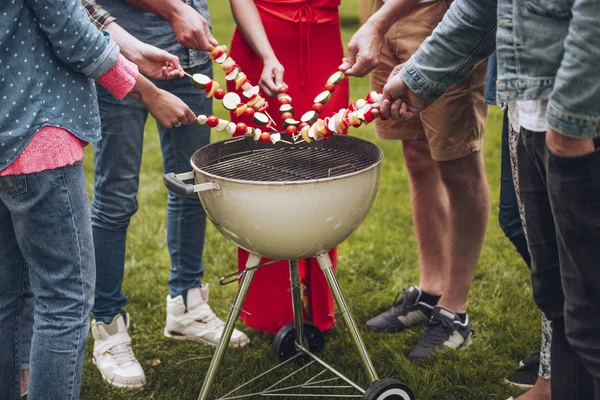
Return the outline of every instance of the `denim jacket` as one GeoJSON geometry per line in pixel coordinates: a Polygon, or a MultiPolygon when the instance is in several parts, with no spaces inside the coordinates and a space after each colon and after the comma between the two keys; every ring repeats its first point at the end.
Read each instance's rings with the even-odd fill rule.
{"type": "Polygon", "coordinates": [[[451,85],[465,78],[477,61],[490,55],[496,47],[498,63],[497,101],[502,102],[535,99],[549,99],[547,121],[553,129],[572,137],[589,138],[600,136],[600,80],[599,76],[600,54],[600,2],[596,0],[456,0],[451,6],[443,21],[406,64],[401,76],[404,81],[416,94],[428,101],[433,101],[451,85]]]}
{"type": "MultiPolygon", "coordinates": [[[[143,42],[148,43],[165,50],[176,56],[180,59],[182,67],[186,69],[192,68],[204,64],[209,60],[208,53],[192,49],[188,49],[178,43],[173,32],[172,27],[168,21],[162,17],[149,12],[129,3],[125,0],[97,0],[98,3],[116,19],[118,24],[128,31],[131,34],[143,42]]],[[[207,0],[181,0],[192,7],[210,22],[207,0]]]]}
{"type": "Polygon", "coordinates": [[[105,73],[116,64],[120,50],[108,35],[104,35],[91,23],[79,0],[2,0],[0,4],[0,171],[15,160],[39,129],[47,125],[62,127],[84,141],[93,142],[100,139],[100,123],[93,79],[105,73]]]}

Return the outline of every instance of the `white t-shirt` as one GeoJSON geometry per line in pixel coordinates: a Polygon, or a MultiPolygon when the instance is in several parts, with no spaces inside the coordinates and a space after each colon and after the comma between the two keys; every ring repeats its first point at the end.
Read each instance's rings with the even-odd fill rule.
{"type": "Polygon", "coordinates": [[[517,102],[519,110],[519,125],[528,130],[535,132],[545,132],[548,127],[546,120],[547,100],[524,100],[517,102]]]}

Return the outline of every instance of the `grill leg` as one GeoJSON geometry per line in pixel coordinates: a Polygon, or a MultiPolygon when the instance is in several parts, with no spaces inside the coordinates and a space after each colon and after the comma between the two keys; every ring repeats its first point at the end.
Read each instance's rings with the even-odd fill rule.
{"type": "Polygon", "coordinates": [[[304,327],[303,314],[301,285],[302,285],[300,277],[298,261],[296,260],[289,260],[290,268],[290,277],[292,297],[292,304],[294,319],[294,323],[296,335],[296,342],[302,346],[304,341],[304,327]]]}
{"type": "Polygon", "coordinates": [[[359,333],[355,322],[348,308],[347,304],[333,270],[331,260],[328,253],[316,257],[321,268],[324,273],[337,304],[358,350],[361,361],[364,369],[371,382],[374,382],[378,380],[377,374],[364,345],[359,333]]]}
{"type": "MultiPolygon", "coordinates": [[[[198,400],[207,400],[215,379],[217,372],[229,343],[247,293],[254,274],[257,270],[248,270],[243,276],[233,304],[226,323],[222,337],[216,349],[210,365],[207,372],[202,388],[199,395],[198,400]]],[[[256,255],[251,254],[246,265],[246,269],[259,265],[260,261],[260,257],[256,255]]]]}

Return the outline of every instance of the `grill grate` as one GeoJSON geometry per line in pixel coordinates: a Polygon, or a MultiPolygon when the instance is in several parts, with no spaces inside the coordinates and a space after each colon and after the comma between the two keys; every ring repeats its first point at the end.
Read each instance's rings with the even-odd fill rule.
{"type": "Polygon", "coordinates": [[[237,154],[210,164],[202,168],[202,171],[224,178],[252,181],[274,182],[291,181],[301,181],[325,178],[361,170],[374,163],[370,160],[354,153],[321,147],[292,146],[257,150],[252,152],[237,154]]]}

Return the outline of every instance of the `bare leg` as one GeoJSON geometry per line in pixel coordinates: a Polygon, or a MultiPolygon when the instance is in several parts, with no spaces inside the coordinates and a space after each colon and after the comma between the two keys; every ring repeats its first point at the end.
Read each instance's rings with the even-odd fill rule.
{"type": "Polygon", "coordinates": [[[447,279],[449,257],[448,238],[448,227],[450,222],[448,194],[444,186],[436,163],[431,157],[427,140],[405,140],[403,144],[404,156],[410,180],[411,190],[411,199],[413,214],[413,219],[418,245],[420,264],[420,288],[427,293],[434,295],[442,295],[447,279]]]}
{"type": "Polygon", "coordinates": [[[449,226],[450,242],[448,272],[446,286],[439,304],[457,313],[462,313],[466,312],[469,291],[474,276],[484,239],[489,217],[489,193],[484,168],[483,154],[478,152],[457,160],[438,162],[439,170],[444,184],[447,190],[450,204],[450,222],[449,226]]]}
{"type": "Polygon", "coordinates": [[[21,378],[20,382],[21,388],[21,396],[25,395],[28,391],[28,387],[29,371],[28,369],[24,369],[22,370],[21,371],[21,378]]]}

